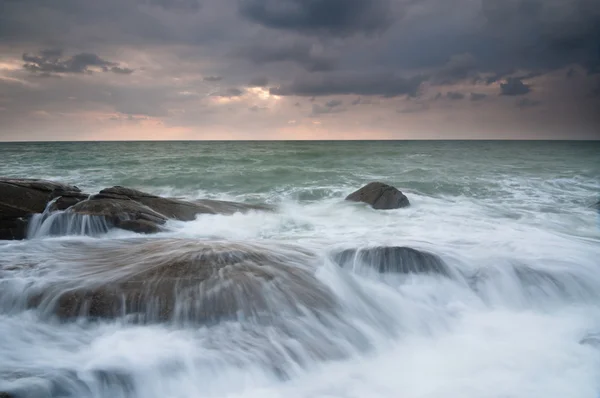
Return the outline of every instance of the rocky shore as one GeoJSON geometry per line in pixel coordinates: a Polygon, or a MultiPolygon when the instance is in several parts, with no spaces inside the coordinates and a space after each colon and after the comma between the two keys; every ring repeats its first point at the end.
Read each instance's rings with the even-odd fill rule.
{"type": "MultiPolygon", "coordinates": [[[[17,240],[26,238],[32,217],[38,214],[62,211],[61,217],[68,220],[78,216],[88,216],[92,219],[106,224],[107,228],[118,228],[139,233],[154,233],[162,231],[167,220],[192,221],[198,214],[219,214],[230,215],[238,212],[259,211],[274,211],[275,207],[263,204],[252,204],[206,199],[188,201],[175,198],[165,198],[130,188],[115,186],[104,189],[95,194],[84,193],[76,186],[45,180],[0,178],[0,240],[17,240]]],[[[373,182],[349,195],[346,200],[356,202],[363,202],[378,210],[399,208],[409,206],[409,201],[400,191],[393,187],[379,182],[373,182]]]]}

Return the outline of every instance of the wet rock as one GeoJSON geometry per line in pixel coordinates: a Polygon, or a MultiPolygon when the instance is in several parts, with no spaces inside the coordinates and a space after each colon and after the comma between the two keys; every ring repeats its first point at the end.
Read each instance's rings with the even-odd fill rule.
{"type": "Polygon", "coordinates": [[[138,202],[132,200],[114,199],[107,199],[99,199],[83,201],[78,203],[67,210],[68,213],[96,217],[102,217],[109,226],[129,230],[134,232],[151,233],[158,232],[163,229],[159,227],[167,221],[167,217],[138,202]]]}
{"type": "Polygon", "coordinates": [[[25,239],[27,232],[27,224],[29,219],[33,214],[42,213],[45,209],[50,201],[58,197],[62,196],[75,198],[83,195],[77,187],[50,181],[35,179],[20,179],[0,178],[0,239],[6,240],[25,239]]]}
{"type": "Polygon", "coordinates": [[[195,219],[196,215],[201,214],[233,214],[237,212],[245,212],[253,210],[272,210],[270,206],[248,204],[204,199],[191,202],[173,198],[165,198],[150,194],[130,188],[116,186],[101,191],[93,197],[94,200],[106,198],[111,199],[132,200],[142,204],[163,215],[169,218],[184,221],[190,221],[195,219]]]}
{"type": "Polygon", "coordinates": [[[81,192],[78,187],[68,185],[44,180],[30,179],[12,179],[0,178],[0,218],[6,219],[11,218],[26,217],[36,213],[42,213],[45,209],[49,201],[57,197],[65,195],[70,195],[81,192]]]}
{"type": "Polygon", "coordinates": [[[112,318],[128,314],[143,322],[173,321],[178,322],[217,322],[224,319],[269,319],[286,314],[293,316],[305,311],[316,313],[333,309],[336,303],[332,294],[313,274],[317,258],[313,255],[291,247],[277,247],[272,250],[259,246],[222,242],[206,242],[184,239],[137,240],[96,243],[65,243],[61,249],[56,251],[54,261],[62,266],[74,265],[67,278],[51,282],[30,295],[29,305],[64,319],[79,317],[112,318]]]}
{"type": "Polygon", "coordinates": [[[346,201],[363,202],[368,204],[375,209],[381,210],[402,208],[410,205],[408,198],[400,191],[394,187],[380,182],[371,182],[362,188],[352,193],[346,197],[346,201]]]}
{"type": "Polygon", "coordinates": [[[25,238],[27,234],[28,220],[24,218],[9,218],[5,219],[0,219],[0,240],[20,240],[25,238]]]}
{"type": "Polygon", "coordinates": [[[426,252],[407,247],[373,247],[375,248],[355,249],[349,249],[333,254],[333,260],[342,267],[347,267],[351,268],[357,265],[367,266],[376,270],[381,273],[428,273],[449,276],[450,272],[446,264],[437,256],[431,253],[426,252]]]}
{"type": "Polygon", "coordinates": [[[50,205],[48,210],[51,211],[65,210],[71,207],[80,202],[88,199],[89,195],[83,193],[73,192],[65,193],[59,197],[50,205]]]}

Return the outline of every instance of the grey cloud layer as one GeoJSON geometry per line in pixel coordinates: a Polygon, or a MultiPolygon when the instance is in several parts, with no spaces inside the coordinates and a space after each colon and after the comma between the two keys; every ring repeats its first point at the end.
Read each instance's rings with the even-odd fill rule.
{"type": "MultiPolygon", "coordinates": [[[[317,97],[310,106],[313,116],[340,117],[346,103],[350,109],[375,111],[380,108],[379,98],[398,100],[419,97],[419,108],[395,106],[398,114],[435,112],[434,95],[442,92],[440,103],[456,109],[489,105],[528,115],[554,105],[551,100],[540,102],[539,93],[552,93],[551,86],[561,87],[556,97],[568,97],[590,110],[600,100],[593,87],[600,87],[600,0],[385,0],[102,0],[0,0],[0,48],[10,62],[19,62],[20,71],[0,72],[15,90],[14,81],[23,82],[18,101],[11,101],[5,93],[0,94],[0,108],[5,108],[4,118],[10,113],[22,115],[13,108],[44,109],[40,98],[64,98],[84,95],[92,103],[111,107],[119,112],[164,117],[173,101],[180,101],[177,91],[190,101],[203,95],[222,102],[244,101],[254,88],[261,87],[291,103],[289,113],[308,114],[292,104],[303,99],[285,97],[317,97]],[[560,79],[585,81],[574,85],[560,83],[560,79]],[[39,76],[59,76],[63,79],[35,79],[39,76]],[[563,69],[561,79],[552,74],[563,69]],[[153,99],[143,97],[152,92],[153,99]]],[[[264,117],[266,106],[250,102],[239,108],[264,117]]],[[[186,112],[185,106],[176,105],[173,113],[186,112]]]]}
{"type": "Polygon", "coordinates": [[[85,73],[92,73],[91,67],[97,67],[106,72],[109,71],[119,74],[130,74],[134,72],[133,69],[120,67],[118,63],[106,60],[93,53],[81,53],[68,57],[63,57],[63,50],[56,49],[50,50],[43,50],[37,55],[25,53],[21,56],[24,62],[23,68],[33,73],[52,74],[85,73]]]}

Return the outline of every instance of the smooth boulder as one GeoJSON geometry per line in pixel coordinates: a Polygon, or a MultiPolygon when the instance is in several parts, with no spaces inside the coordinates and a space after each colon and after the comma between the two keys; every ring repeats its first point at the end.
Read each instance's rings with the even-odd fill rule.
{"type": "Polygon", "coordinates": [[[25,239],[27,232],[27,225],[30,218],[33,214],[42,213],[50,202],[55,199],[67,198],[72,203],[83,200],[87,197],[75,186],[45,180],[35,179],[26,179],[0,178],[0,239],[12,240],[13,239],[25,239]]]}
{"type": "Polygon", "coordinates": [[[165,198],[150,194],[130,188],[117,186],[104,189],[97,194],[93,196],[92,200],[101,199],[108,199],[131,200],[138,202],[165,216],[165,217],[182,221],[190,221],[195,219],[196,215],[201,214],[233,214],[237,212],[244,212],[254,210],[272,210],[271,207],[263,205],[255,205],[240,203],[205,199],[193,201],[189,201],[173,198],[165,198]]]}
{"type": "Polygon", "coordinates": [[[62,248],[51,255],[48,262],[62,269],[69,269],[69,273],[53,279],[48,283],[30,288],[25,294],[29,295],[29,306],[65,319],[78,317],[111,318],[127,315],[133,316],[140,322],[216,322],[228,319],[270,319],[287,314],[293,316],[306,312],[330,311],[337,304],[332,294],[313,274],[318,262],[317,257],[296,247],[282,245],[271,247],[221,241],[210,242],[187,239],[166,239],[144,240],[105,241],[101,244],[65,242],[62,248]]]}
{"type": "Polygon", "coordinates": [[[364,266],[376,270],[380,273],[400,273],[407,274],[414,273],[437,274],[447,276],[451,275],[448,266],[436,255],[428,252],[422,251],[407,247],[376,247],[360,249],[349,249],[338,252],[333,255],[333,260],[339,265],[343,267],[354,268],[357,266],[364,266]]]}
{"type": "Polygon", "coordinates": [[[380,182],[372,182],[347,196],[346,201],[363,202],[369,204],[373,209],[381,210],[396,209],[406,207],[410,205],[408,198],[400,191],[394,187],[380,182]]]}
{"type": "Polygon", "coordinates": [[[269,206],[203,199],[191,202],[174,198],[165,198],[133,189],[119,186],[115,186],[101,190],[98,194],[91,196],[89,200],[78,203],[68,209],[68,213],[101,218],[105,220],[109,226],[146,234],[159,232],[165,230],[162,226],[169,218],[181,221],[192,221],[199,214],[224,214],[229,215],[238,212],[245,212],[253,210],[273,210],[269,206]]]}
{"type": "Polygon", "coordinates": [[[87,216],[104,221],[108,227],[114,227],[141,233],[155,233],[163,230],[162,225],[167,221],[167,217],[138,202],[132,200],[112,199],[97,199],[80,202],[70,208],[64,213],[64,217],[77,216],[87,216]]]}

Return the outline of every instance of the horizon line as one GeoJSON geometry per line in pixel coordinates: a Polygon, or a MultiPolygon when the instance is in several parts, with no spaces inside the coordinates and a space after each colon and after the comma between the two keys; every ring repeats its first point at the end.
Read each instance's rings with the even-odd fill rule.
{"type": "Polygon", "coordinates": [[[541,138],[537,139],[527,138],[443,138],[436,139],[430,138],[421,138],[419,139],[337,139],[315,140],[293,139],[224,139],[220,140],[208,139],[185,139],[163,140],[66,140],[0,140],[0,144],[19,143],[25,144],[30,143],[109,143],[127,142],[125,143],[140,142],[196,142],[401,142],[448,141],[472,141],[495,142],[505,141],[536,142],[552,141],[565,142],[599,142],[600,139],[586,138],[541,138]]]}

